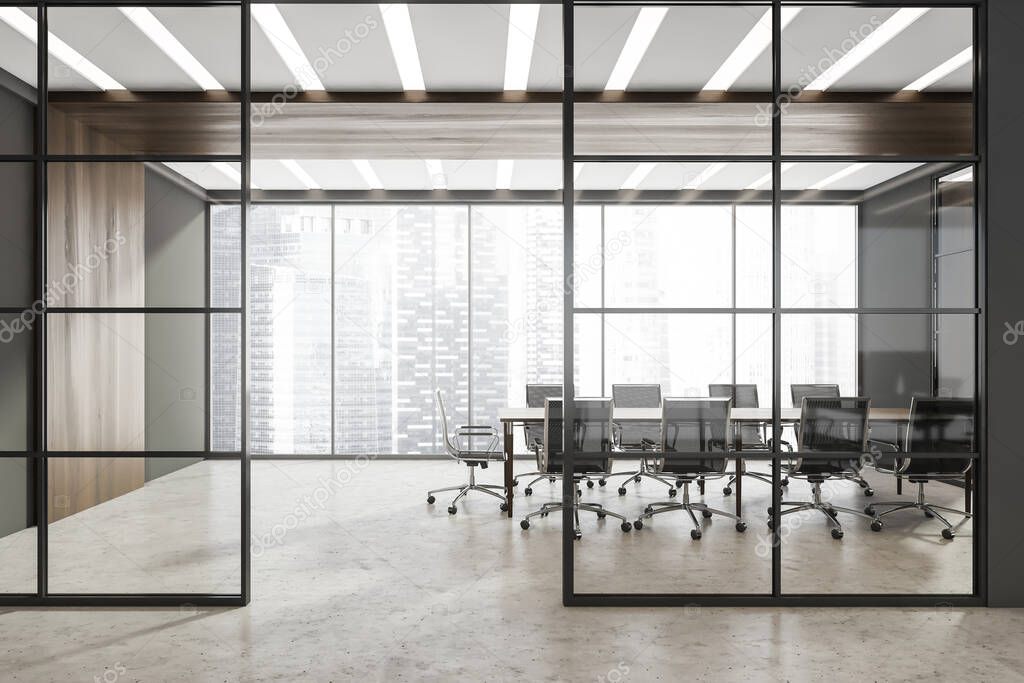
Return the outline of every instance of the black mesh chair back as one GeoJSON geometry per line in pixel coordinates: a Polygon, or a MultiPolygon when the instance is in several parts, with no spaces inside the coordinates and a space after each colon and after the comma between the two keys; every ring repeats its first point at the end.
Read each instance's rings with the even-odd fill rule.
{"type": "Polygon", "coordinates": [[[868,421],[871,399],[864,397],[830,397],[806,396],[802,399],[798,446],[801,456],[795,467],[796,472],[817,474],[859,470],[861,456],[867,451],[868,421]],[[847,452],[856,457],[846,458],[835,454],[847,452]],[[815,452],[822,452],[822,458],[810,457],[815,452]]]}
{"type": "MultiPolygon", "coordinates": [[[[615,407],[624,408],[661,408],[662,402],[661,386],[657,384],[612,384],[612,398],[615,407]]],[[[655,445],[660,439],[660,423],[654,422],[631,422],[618,425],[619,433],[619,442],[622,447],[628,449],[641,449],[645,441],[655,445]]]]}
{"type": "MultiPolygon", "coordinates": [[[[577,399],[574,403],[573,434],[574,442],[574,474],[610,472],[612,464],[612,401],[608,399],[577,399]]],[[[541,471],[550,473],[561,472],[564,466],[563,449],[563,403],[561,399],[547,399],[545,404],[544,445],[541,461],[541,471]]]]}
{"type": "Polygon", "coordinates": [[[733,441],[730,417],[733,398],[711,398],[665,398],[662,410],[661,470],[674,473],[695,475],[714,472],[725,472],[726,458],[733,448],[733,441]]]}
{"type": "Polygon", "coordinates": [[[817,397],[840,398],[840,393],[839,386],[835,384],[791,384],[791,392],[792,406],[799,409],[802,405],[802,400],[807,397],[817,397]]]}
{"type": "MultiPolygon", "coordinates": [[[[562,386],[551,384],[526,384],[526,405],[530,408],[544,408],[546,398],[560,398],[562,394],[562,386]]],[[[526,423],[524,427],[525,440],[526,446],[532,450],[542,448],[544,437],[543,427],[541,425],[526,423]]]]}
{"type": "MultiPolygon", "coordinates": [[[[759,402],[757,384],[709,384],[709,395],[714,398],[732,398],[734,408],[759,408],[759,402]]],[[[767,449],[760,427],[755,424],[744,424],[739,427],[741,431],[743,448],[748,450],[767,449]]]]}
{"type": "MultiPolygon", "coordinates": [[[[906,452],[911,453],[928,454],[973,453],[975,448],[974,415],[975,409],[973,400],[961,398],[914,397],[911,403],[909,422],[907,429],[906,452]]],[[[902,463],[901,473],[943,476],[959,476],[964,474],[971,464],[971,459],[951,457],[912,458],[902,463]]]]}

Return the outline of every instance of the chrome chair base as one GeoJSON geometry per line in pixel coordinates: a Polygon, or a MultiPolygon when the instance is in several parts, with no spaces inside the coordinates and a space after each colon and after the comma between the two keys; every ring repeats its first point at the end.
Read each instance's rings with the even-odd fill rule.
{"type": "Polygon", "coordinates": [[[909,509],[921,510],[926,517],[938,519],[944,525],[941,534],[946,540],[952,540],[955,536],[956,529],[967,520],[973,517],[972,513],[929,503],[925,500],[924,491],[924,482],[918,482],[917,498],[915,502],[896,501],[872,503],[865,508],[864,512],[874,515],[876,506],[892,506],[891,509],[876,515],[878,519],[897,511],[909,509]],[[958,524],[953,526],[939,511],[959,515],[964,518],[958,524]]]}
{"type": "MultiPolygon", "coordinates": [[[[591,512],[595,513],[599,519],[610,516],[621,520],[620,528],[627,533],[632,527],[626,517],[618,513],[607,510],[602,504],[580,502],[581,491],[577,480],[576,491],[576,499],[572,505],[572,509],[574,520],[574,536],[578,541],[582,536],[579,511],[591,512]]],[[[536,517],[545,517],[554,512],[564,510],[566,506],[562,501],[545,503],[537,510],[526,515],[520,523],[521,528],[525,530],[530,528],[530,519],[536,517]]]]}
{"type": "MultiPolygon", "coordinates": [[[[821,494],[821,482],[812,482],[812,501],[808,502],[802,501],[782,501],[781,505],[789,507],[780,511],[780,516],[810,510],[816,510],[822,513],[830,523],[832,537],[838,540],[842,538],[844,534],[842,526],[837,517],[840,512],[850,514],[870,520],[872,531],[880,531],[882,526],[875,515],[850,508],[835,505],[822,501],[821,494]]],[[[772,508],[768,508],[769,518],[768,523],[769,528],[773,527],[772,514],[772,508]]]]}
{"type": "Polygon", "coordinates": [[[507,505],[504,486],[491,484],[477,484],[475,478],[476,465],[469,465],[470,474],[468,483],[460,485],[445,487],[428,491],[427,504],[433,504],[436,499],[434,494],[451,491],[459,491],[448,508],[448,514],[457,514],[457,503],[471,491],[477,491],[491,495],[502,501],[499,507],[501,511],[507,510],[507,505]]]}
{"type": "Polygon", "coordinates": [[[703,533],[701,521],[697,517],[695,512],[700,512],[702,517],[707,518],[717,515],[729,518],[736,522],[736,530],[742,532],[746,530],[747,525],[741,517],[730,512],[713,508],[702,502],[691,502],[690,498],[689,487],[692,482],[688,480],[683,480],[683,497],[681,501],[669,501],[652,503],[645,508],[644,512],[634,523],[634,527],[638,530],[643,529],[643,521],[656,515],[671,511],[684,510],[689,514],[693,525],[690,535],[695,540],[699,540],[703,533]]]}

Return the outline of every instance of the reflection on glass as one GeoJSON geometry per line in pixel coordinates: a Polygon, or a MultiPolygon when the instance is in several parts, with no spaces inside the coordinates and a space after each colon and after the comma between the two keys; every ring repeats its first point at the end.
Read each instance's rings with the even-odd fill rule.
{"type": "Polygon", "coordinates": [[[0,593],[34,593],[36,589],[36,554],[37,538],[36,529],[29,516],[30,489],[33,483],[28,458],[0,457],[0,593]]]}

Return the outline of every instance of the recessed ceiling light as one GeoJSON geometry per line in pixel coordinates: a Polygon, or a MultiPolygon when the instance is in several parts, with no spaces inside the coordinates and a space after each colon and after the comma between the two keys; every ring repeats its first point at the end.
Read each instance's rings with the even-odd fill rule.
{"type": "Polygon", "coordinates": [[[386,31],[402,84],[403,89],[407,91],[424,91],[425,87],[422,71],[409,11],[407,4],[388,4],[380,3],[379,7],[385,26],[386,31]]]}
{"type": "Polygon", "coordinates": [[[434,159],[429,159],[424,161],[431,184],[433,190],[442,190],[447,189],[447,179],[445,175],[441,161],[434,159]]]}
{"type": "Polygon", "coordinates": [[[203,90],[221,90],[225,89],[216,79],[198,60],[152,13],[149,9],[142,7],[120,7],[119,10],[161,50],[171,59],[203,90]]]}
{"type": "Polygon", "coordinates": [[[809,91],[825,91],[875,52],[886,44],[927,12],[930,8],[901,8],[814,79],[804,90],[809,91]]]}
{"type": "Polygon", "coordinates": [[[503,190],[510,190],[511,187],[514,164],[513,160],[498,160],[496,172],[496,189],[503,190]]]}
{"type": "MultiPolygon", "coordinates": [[[[106,91],[115,90],[125,90],[127,89],[51,32],[47,34],[48,50],[50,54],[102,90],[106,91]]],[[[0,19],[27,38],[34,44],[37,44],[38,34],[38,26],[36,21],[20,9],[15,7],[0,7],[0,19]]]]}
{"type": "Polygon", "coordinates": [[[973,58],[973,46],[969,46],[902,89],[905,91],[920,91],[925,89],[942,79],[961,67],[970,63],[973,58]]]}
{"type": "Polygon", "coordinates": [[[317,190],[322,189],[318,182],[309,175],[303,167],[295,160],[280,160],[280,163],[305,186],[307,190],[317,190]]]}
{"type": "Polygon", "coordinates": [[[655,163],[639,163],[636,167],[621,185],[620,189],[627,190],[636,190],[639,186],[653,170],[655,167],[655,163]]]}
{"type": "MultiPolygon", "coordinates": [[[[772,10],[768,9],[712,76],[701,90],[727,91],[735,82],[772,43],[772,10]]],[[[801,7],[783,7],[781,11],[781,27],[785,28],[802,9],[801,7]]]]}
{"type": "Polygon", "coordinates": [[[869,166],[869,163],[854,163],[846,167],[809,186],[808,189],[821,190],[869,166]]]}
{"type": "Polygon", "coordinates": [[[709,165],[683,186],[683,189],[698,189],[711,178],[716,175],[728,165],[723,162],[716,162],[709,165]]]}
{"type": "Polygon", "coordinates": [[[368,160],[352,160],[352,162],[363,179],[372,190],[383,189],[383,185],[380,180],[375,171],[368,160]]]}
{"type": "MultiPolygon", "coordinates": [[[[770,183],[772,179],[772,172],[770,171],[753,182],[744,189],[755,190],[761,189],[765,185],[770,183]]],[[[795,164],[795,162],[788,162],[781,164],[780,175],[783,174],[792,168],[795,164]]]]}
{"type": "Polygon", "coordinates": [[[504,90],[527,90],[528,82],[540,9],[540,4],[510,4],[510,11],[505,63],[504,90]]]}
{"type": "Polygon", "coordinates": [[[296,80],[296,84],[305,91],[323,91],[325,88],[276,5],[252,3],[251,15],[258,23],[280,57],[296,80]]]}
{"type": "Polygon", "coordinates": [[[668,10],[668,7],[643,7],[640,11],[619,56],[605,87],[605,90],[614,91],[626,90],[628,85],[654,37],[668,10]]]}

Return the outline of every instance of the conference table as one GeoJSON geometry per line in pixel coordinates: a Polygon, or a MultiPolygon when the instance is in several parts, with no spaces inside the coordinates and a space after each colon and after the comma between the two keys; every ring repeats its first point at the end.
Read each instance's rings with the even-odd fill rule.
{"type": "MultiPolygon", "coordinates": [[[[504,486],[506,491],[507,517],[513,517],[514,469],[513,455],[514,427],[529,424],[542,424],[544,420],[544,408],[516,407],[507,407],[499,410],[499,419],[503,427],[505,461],[504,466],[504,486]]],[[[617,423],[640,422],[661,422],[661,408],[613,408],[613,421],[617,423]]],[[[772,408],[732,408],[731,421],[735,424],[752,424],[759,425],[772,423],[772,408]]],[[[869,423],[903,424],[909,421],[909,408],[897,408],[871,407],[869,413],[869,423]]],[[[736,477],[734,488],[736,514],[741,515],[742,503],[743,457],[736,456],[736,477]]],[[[780,412],[780,420],[783,425],[797,423],[800,418],[800,408],[782,408],[780,412]]],[[[742,430],[736,429],[735,448],[738,454],[743,450],[741,436],[742,430]]]]}

